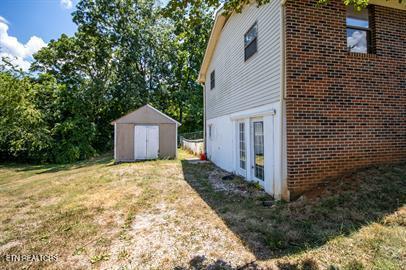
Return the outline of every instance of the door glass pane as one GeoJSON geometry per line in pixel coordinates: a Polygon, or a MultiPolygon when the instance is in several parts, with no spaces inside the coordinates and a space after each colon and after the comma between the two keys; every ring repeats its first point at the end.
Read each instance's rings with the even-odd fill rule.
{"type": "Polygon", "coordinates": [[[239,123],[239,141],[240,159],[240,168],[245,170],[246,168],[246,153],[245,134],[245,123],[239,123]]]}
{"type": "Polygon", "coordinates": [[[263,121],[253,122],[254,134],[254,151],[255,173],[255,177],[259,179],[264,180],[264,142],[263,125],[263,121]]]}

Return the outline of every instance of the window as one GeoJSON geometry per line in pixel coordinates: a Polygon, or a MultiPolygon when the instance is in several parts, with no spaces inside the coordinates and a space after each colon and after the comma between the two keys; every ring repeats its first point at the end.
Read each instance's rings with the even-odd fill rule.
{"type": "Polygon", "coordinates": [[[215,70],[213,70],[210,75],[210,89],[213,89],[215,86],[215,70]]]}
{"type": "Polygon", "coordinates": [[[347,48],[349,52],[364,53],[372,53],[372,36],[369,19],[369,13],[368,9],[363,9],[360,11],[355,10],[353,7],[348,7],[347,10],[346,24],[347,26],[347,48]]]}
{"type": "Polygon", "coordinates": [[[245,123],[241,122],[240,124],[239,122],[239,145],[240,163],[240,168],[244,170],[246,169],[246,152],[245,133],[245,123]]]}
{"type": "Polygon", "coordinates": [[[255,23],[246,33],[244,36],[245,56],[245,61],[246,61],[253,55],[257,52],[257,36],[258,32],[257,23],[255,23]]]}
{"type": "Polygon", "coordinates": [[[212,125],[211,124],[208,126],[209,130],[209,138],[211,141],[212,137],[212,125]]]}

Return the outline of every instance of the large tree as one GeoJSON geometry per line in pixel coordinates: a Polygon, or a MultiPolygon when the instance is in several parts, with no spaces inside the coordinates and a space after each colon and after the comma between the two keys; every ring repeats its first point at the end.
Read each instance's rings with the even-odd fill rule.
{"type": "MultiPolygon", "coordinates": [[[[58,40],[53,40],[35,55],[31,70],[33,75],[25,74],[19,77],[8,73],[3,75],[12,80],[27,81],[34,90],[26,92],[27,108],[31,106],[38,114],[37,120],[27,118],[32,125],[44,127],[39,134],[47,136],[35,141],[44,143],[42,160],[47,161],[68,162],[89,157],[95,153],[104,151],[112,148],[112,120],[148,102],[183,123],[181,132],[201,130],[203,125],[203,111],[202,88],[196,81],[211,25],[213,8],[203,2],[187,10],[180,9],[172,11],[168,8],[164,9],[153,0],[82,0],[78,4],[72,20],[79,26],[77,31],[71,38],[63,34],[58,40]]],[[[10,148],[10,136],[5,137],[2,149],[10,148]]],[[[13,155],[22,157],[26,147],[21,147],[13,155]]],[[[31,145],[32,140],[21,140],[20,145],[31,145]]],[[[37,131],[31,126],[28,130],[37,131]]],[[[8,120],[2,117],[4,124],[8,120]]]]}

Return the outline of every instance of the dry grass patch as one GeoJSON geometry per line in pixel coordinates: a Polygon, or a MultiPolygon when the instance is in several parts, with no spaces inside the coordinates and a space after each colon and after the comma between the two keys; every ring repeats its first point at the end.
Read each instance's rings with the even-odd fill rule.
{"type": "Polygon", "coordinates": [[[336,185],[326,187],[315,196],[308,194],[308,199],[291,203],[275,202],[273,206],[263,206],[262,202],[271,199],[254,185],[250,185],[238,178],[227,180],[220,179],[227,174],[211,164],[190,164],[184,161],[189,155],[181,151],[179,160],[165,160],[114,165],[109,155],[70,165],[0,165],[0,254],[58,254],[58,261],[53,263],[10,263],[0,260],[0,268],[61,269],[191,269],[310,269],[375,269],[401,269],[405,265],[406,247],[406,218],[405,197],[406,165],[376,167],[339,179],[336,185]]]}

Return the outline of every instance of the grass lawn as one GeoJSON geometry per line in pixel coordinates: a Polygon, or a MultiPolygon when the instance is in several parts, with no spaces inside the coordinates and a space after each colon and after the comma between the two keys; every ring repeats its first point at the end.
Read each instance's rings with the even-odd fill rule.
{"type": "Polygon", "coordinates": [[[406,165],[373,167],[338,179],[336,184],[322,189],[316,194],[308,194],[305,199],[290,203],[277,202],[270,206],[264,206],[263,202],[271,199],[254,185],[245,183],[241,179],[221,180],[225,173],[211,164],[190,164],[184,160],[189,155],[181,151],[179,160],[165,160],[114,165],[110,154],[84,162],[68,165],[24,165],[14,164],[0,165],[0,269],[90,269],[328,269],[406,269],[406,165]],[[58,255],[57,260],[53,262],[14,263],[5,261],[4,254],[43,254],[58,255]]]}

